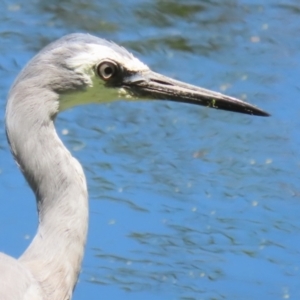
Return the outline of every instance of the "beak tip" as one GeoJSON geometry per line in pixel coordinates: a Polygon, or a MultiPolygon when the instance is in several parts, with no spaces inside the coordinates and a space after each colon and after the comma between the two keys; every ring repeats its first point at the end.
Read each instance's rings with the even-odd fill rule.
{"type": "Polygon", "coordinates": [[[268,117],[272,115],[264,111],[257,108],[257,109],[250,114],[257,116],[268,117]]]}

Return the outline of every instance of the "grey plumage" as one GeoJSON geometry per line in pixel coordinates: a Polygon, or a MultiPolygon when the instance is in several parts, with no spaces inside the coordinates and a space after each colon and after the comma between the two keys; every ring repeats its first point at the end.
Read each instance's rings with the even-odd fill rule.
{"type": "Polygon", "coordinates": [[[6,127],[7,135],[14,158],[35,194],[38,208],[39,222],[36,236],[21,257],[16,259],[0,253],[0,300],[65,300],[70,299],[77,280],[84,251],[88,220],[88,198],[85,177],[81,166],[65,147],[57,135],[54,126],[54,120],[59,112],[71,106],[92,102],[103,102],[112,101],[122,98],[138,99],[142,98],[165,99],[202,105],[245,113],[264,116],[268,114],[251,105],[234,98],[179,82],[153,72],[125,49],[111,42],[86,34],[73,34],[64,37],[50,44],[38,53],[20,73],[9,92],[6,113],[6,127]]]}

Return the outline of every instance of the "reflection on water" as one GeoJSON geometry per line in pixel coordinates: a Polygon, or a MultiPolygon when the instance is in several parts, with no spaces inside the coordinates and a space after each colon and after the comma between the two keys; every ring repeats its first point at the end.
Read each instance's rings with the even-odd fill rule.
{"type": "MultiPolygon", "coordinates": [[[[240,97],[269,111],[273,116],[267,119],[216,111],[189,105],[155,101],[136,103],[124,102],[75,108],[62,114],[57,121],[58,131],[70,150],[83,164],[89,184],[91,215],[89,237],[80,280],[73,299],[141,299],[300,299],[299,242],[300,223],[299,180],[299,100],[299,4],[295,1],[283,3],[273,0],[265,4],[256,4],[249,0],[233,1],[145,1],[125,1],[29,1],[25,4],[9,1],[1,2],[0,31],[1,41],[0,80],[2,100],[6,97],[10,84],[20,69],[35,52],[50,41],[66,33],[77,31],[86,31],[120,43],[133,51],[155,70],[180,79],[240,97]]],[[[0,168],[1,182],[0,250],[16,256],[22,252],[34,234],[36,223],[35,202],[22,177],[18,172],[10,155],[1,118],[0,141],[1,160],[0,168]]],[[[0,105],[3,116],[5,100],[0,105]]]]}

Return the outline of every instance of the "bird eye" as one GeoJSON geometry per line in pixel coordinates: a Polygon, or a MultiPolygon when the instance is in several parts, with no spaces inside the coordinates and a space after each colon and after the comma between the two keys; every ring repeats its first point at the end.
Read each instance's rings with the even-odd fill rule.
{"type": "Polygon", "coordinates": [[[106,61],[101,63],[100,63],[97,68],[97,72],[100,77],[104,80],[107,81],[112,78],[115,77],[118,72],[118,65],[114,62],[110,61],[106,61]]]}

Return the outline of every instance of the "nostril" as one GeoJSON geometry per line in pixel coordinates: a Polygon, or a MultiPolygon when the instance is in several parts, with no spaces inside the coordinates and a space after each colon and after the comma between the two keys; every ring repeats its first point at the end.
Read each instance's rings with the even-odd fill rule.
{"type": "Polygon", "coordinates": [[[168,82],[163,81],[154,79],[151,79],[151,81],[159,84],[164,85],[172,86],[174,85],[168,82]]]}

